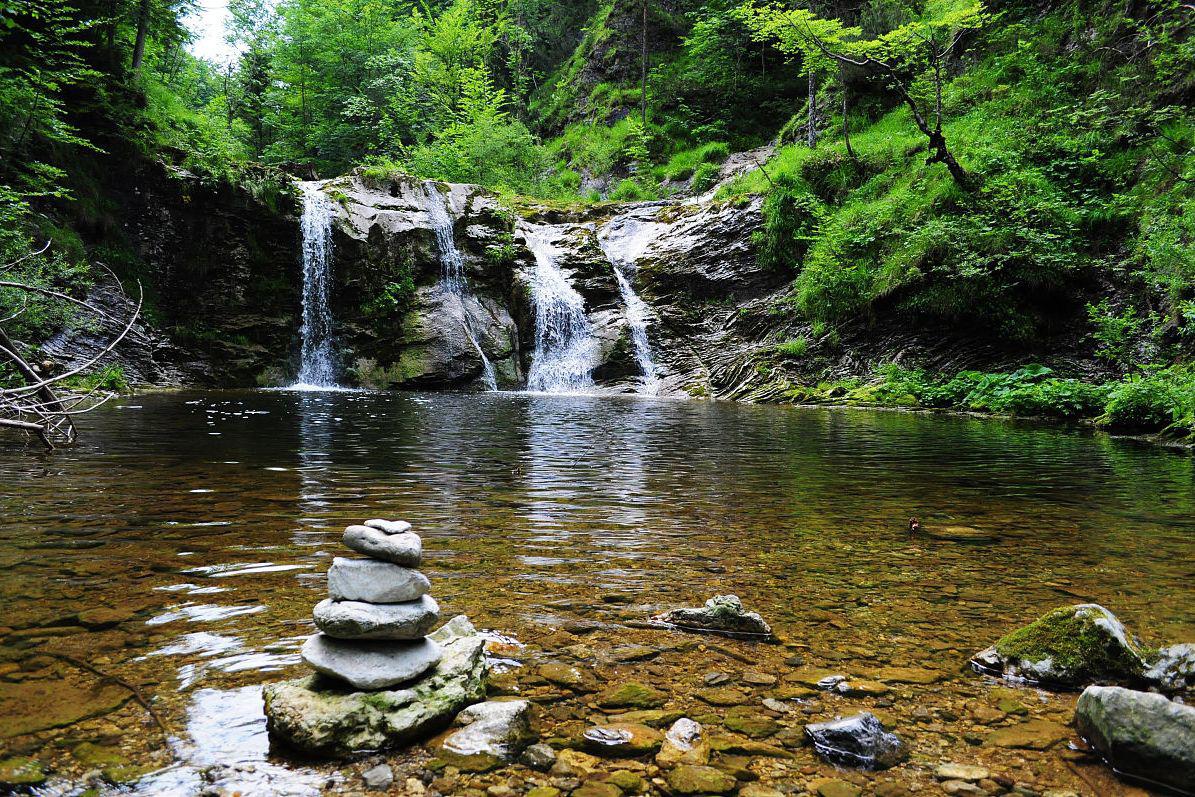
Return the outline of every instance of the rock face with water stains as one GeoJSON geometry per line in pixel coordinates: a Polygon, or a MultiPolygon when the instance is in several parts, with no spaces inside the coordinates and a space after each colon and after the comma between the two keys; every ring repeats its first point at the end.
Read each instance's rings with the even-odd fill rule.
{"type": "Polygon", "coordinates": [[[1144,650],[1112,612],[1097,604],[1079,604],[1054,610],[1030,624],[1003,637],[991,647],[975,655],[971,661],[980,670],[1010,678],[1063,688],[1077,688],[1093,683],[1135,684],[1143,681],[1147,667],[1144,650]]]}
{"type": "Polygon", "coordinates": [[[746,611],[737,595],[722,595],[709,599],[703,607],[675,609],[652,618],[654,623],[689,631],[771,639],[773,635],[770,627],[758,613],[746,611]]]}
{"type": "Polygon", "coordinates": [[[1172,701],[1162,695],[1114,687],[1090,686],[1080,696],[1075,712],[1075,727],[1106,759],[1115,770],[1124,774],[1187,792],[1195,791],[1195,708],[1172,701]]]}
{"type": "Polygon", "coordinates": [[[860,714],[829,722],[815,723],[806,726],[805,734],[819,756],[838,765],[864,769],[887,769],[900,763],[908,757],[908,751],[902,740],[895,734],[885,731],[880,722],[873,714],[865,712],[860,714]]]}
{"type": "Polygon", "coordinates": [[[425,738],[448,724],[458,711],[484,697],[486,668],[483,651],[484,641],[465,617],[461,614],[428,637],[442,649],[442,656],[436,666],[421,679],[405,688],[375,691],[355,691],[318,676],[267,685],[264,691],[265,708],[270,734],[277,740],[299,751],[315,755],[343,755],[358,751],[383,749],[425,738]]]}

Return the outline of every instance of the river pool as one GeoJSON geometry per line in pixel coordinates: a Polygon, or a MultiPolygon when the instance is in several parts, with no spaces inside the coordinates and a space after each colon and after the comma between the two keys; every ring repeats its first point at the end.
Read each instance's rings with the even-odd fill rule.
{"type": "MultiPolygon", "coordinates": [[[[491,635],[496,690],[529,695],[543,705],[540,731],[566,741],[600,714],[587,697],[553,686],[537,674],[546,662],[577,664],[601,682],[637,680],[668,692],[671,706],[736,740],[744,730],[777,749],[806,722],[867,708],[892,723],[913,749],[910,763],[881,774],[837,771],[794,743],[787,759],[726,746],[719,760],[786,792],[816,789],[820,778],[844,779],[871,794],[881,783],[938,793],[932,771],[942,761],[982,764],[996,777],[1043,792],[1126,793],[1098,762],[1058,740],[1045,750],[994,747],[990,732],[1027,722],[1066,724],[1076,696],[1010,688],[970,672],[967,656],[1052,607],[1086,601],[1102,602],[1149,642],[1195,641],[1195,459],[1154,447],[1070,430],[963,417],[626,398],[484,394],[247,391],[156,393],[127,398],[82,419],[79,445],[47,455],[5,436],[0,448],[0,756],[32,757],[50,774],[43,793],[69,793],[98,769],[145,794],[199,794],[205,787],[271,795],[362,790],[360,771],[378,759],[333,766],[269,755],[260,700],[261,683],[303,673],[297,654],[344,526],[371,517],[406,518],[424,538],[425,567],[446,618],[462,612],[491,635]],[[764,645],[640,628],[651,613],[734,592],[770,622],[784,644],[764,645]],[[874,696],[819,695],[766,711],[759,703],[823,669],[880,682],[874,696]],[[937,540],[905,531],[911,515],[929,529],[966,525],[988,533],[977,541],[937,540]],[[712,706],[697,695],[723,676],[743,694],[742,706],[712,706]],[[133,685],[162,719],[161,731],[125,685],[133,685]],[[104,680],[72,659],[119,678],[104,680]],[[727,720],[760,715],[772,723],[727,720]]],[[[482,776],[429,771],[425,750],[388,755],[401,794],[410,776],[446,794],[507,784],[518,794],[554,779],[517,765],[482,776]]],[[[652,777],[643,760],[610,763],[652,777]]]]}

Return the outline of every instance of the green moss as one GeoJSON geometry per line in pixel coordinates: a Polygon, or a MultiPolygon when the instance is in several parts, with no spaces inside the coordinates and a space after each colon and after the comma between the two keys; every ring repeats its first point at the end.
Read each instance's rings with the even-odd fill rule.
{"type": "Polygon", "coordinates": [[[1030,624],[1007,635],[995,644],[996,651],[1004,658],[1026,669],[1028,676],[1044,667],[1063,682],[1077,685],[1102,680],[1120,680],[1135,681],[1142,676],[1148,651],[1136,645],[1125,632],[1123,641],[1107,627],[1108,623],[1120,625],[1111,614],[1093,605],[1083,604],[1055,609],[1030,624]]]}

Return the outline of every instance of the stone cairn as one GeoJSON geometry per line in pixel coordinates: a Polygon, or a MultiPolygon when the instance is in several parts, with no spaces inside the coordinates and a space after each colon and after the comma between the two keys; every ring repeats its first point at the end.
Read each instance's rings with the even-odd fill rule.
{"type": "Polygon", "coordinates": [[[346,528],[341,542],[349,549],[369,558],[335,558],[328,572],[328,597],[314,607],[314,621],[320,632],[307,639],[300,652],[304,662],[323,675],[344,682],[361,691],[385,689],[417,679],[436,666],[443,656],[440,645],[426,636],[438,622],[440,611],[437,602],[429,595],[430,581],[417,569],[422,559],[422,541],[407,522],[372,519],[346,528]]]}

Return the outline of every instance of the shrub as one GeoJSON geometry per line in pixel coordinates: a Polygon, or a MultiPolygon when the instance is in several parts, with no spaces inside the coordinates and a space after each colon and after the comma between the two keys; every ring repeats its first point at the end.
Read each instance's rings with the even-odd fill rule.
{"type": "Polygon", "coordinates": [[[721,165],[714,163],[701,163],[693,173],[690,184],[691,190],[695,193],[703,193],[713,187],[721,171],[721,165]]]}
{"type": "Polygon", "coordinates": [[[1132,307],[1118,313],[1113,309],[1109,300],[1105,298],[1096,304],[1087,304],[1086,308],[1089,320],[1095,328],[1090,337],[1097,342],[1097,356],[1118,363],[1127,363],[1131,361],[1133,338],[1138,333],[1143,322],[1132,307]]]}
{"type": "Polygon", "coordinates": [[[795,268],[800,264],[811,245],[820,233],[825,213],[825,207],[792,178],[779,178],[765,200],[762,208],[763,226],[753,239],[757,249],[757,261],[766,268],[795,268]]]}
{"type": "Polygon", "coordinates": [[[803,336],[776,345],[773,350],[781,356],[789,358],[802,358],[807,354],[809,346],[809,342],[807,338],[803,336]]]}
{"type": "Polygon", "coordinates": [[[1185,408],[1182,392],[1165,374],[1131,375],[1112,387],[1104,413],[1099,420],[1100,425],[1117,430],[1148,432],[1161,431],[1191,412],[1192,406],[1192,395],[1188,394],[1185,408]]]}

